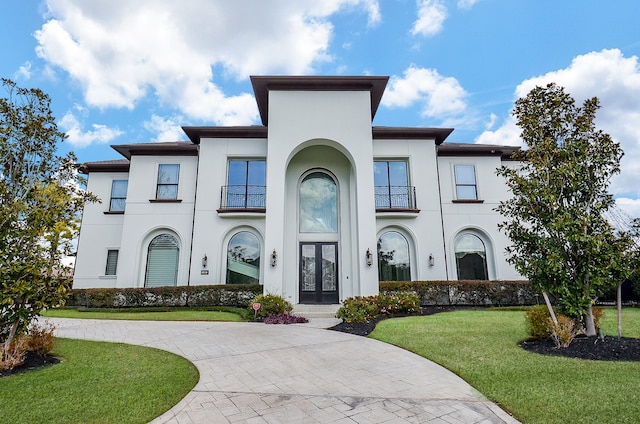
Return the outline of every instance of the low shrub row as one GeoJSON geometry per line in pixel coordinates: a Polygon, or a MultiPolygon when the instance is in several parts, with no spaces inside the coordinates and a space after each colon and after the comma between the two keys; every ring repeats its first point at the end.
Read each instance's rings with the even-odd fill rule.
{"type": "Polygon", "coordinates": [[[230,306],[244,308],[254,298],[262,293],[263,289],[262,285],[211,285],[207,286],[184,286],[153,288],[119,288],[97,289],[76,289],[72,290],[66,305],[75,307],[94,308],[165,307],[188,306],[192,307],[213,306],[230,306]]]}
{"type": "Polygon", "coordinates": [[[539,303],[538,294],[531,290],[527,281],[520,280],[516,281],[459,280],[455,281],[441,281],[384,282],[380,282],[380,294],[391,294],[403,292],[411,292],[419,295],[421,306],[498,306],[531,305],[539,303]]]}
{"type": "Polygon", "coordinates": [[[336,316],[346,322],[365,322],[380,316],[392,316],[400,314],[413,314],[420,311],[419,297],[415,293],[407,292],[399,292],[392,294],[381,294],[373,296],[359,296],[345,299],[342,306],[338,309],[336,316]]]}

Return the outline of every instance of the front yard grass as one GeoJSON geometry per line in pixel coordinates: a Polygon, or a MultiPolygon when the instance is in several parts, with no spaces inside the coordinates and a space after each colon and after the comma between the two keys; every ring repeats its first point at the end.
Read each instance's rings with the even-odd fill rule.
{"type": "MultiPolygon", "coordinates": [[[[384,320],[378,324],[371,337],[409,350],[442,365],[457,374],[490,399],[498,404],[524,423],[640,423],[640,362],[616,362],[590,361],[546,356],[530,353],[520,348],[517,344],[528,337],[524,311],[495,310],[465,310],[420,317],[412,317],[384,320]]],[[[627,308],[623,312],[623,336],[640,338],[640,309],[627,308]]],[[[601,329],[608,335],[617,335],[616,310],[607,309],[601,329]]]]}
{"type": "Polygon", "coordinates": [[[156,308],[102,309],[81,309],[69,308],[51,309],[43,312],[41,316],[52,318],[72,318],[95,319],[132,320],[171,321],[247,321],[249,318],[249,312],[239,308],[217,308],[217,310],[208,310],[200,308],[156,308]]]}
{"type": "Polygon", "coordinates": [[[146,423],[167,411],[182,399],[197,383],[199,374],[195,366],[182,357],[162,350],[125,344],[63,339],[58,338],[53,354],[64,359],[59,364],[40,368],[36,370],[0,378],[0,423],[25,424],[48,423],[146,423]]]}

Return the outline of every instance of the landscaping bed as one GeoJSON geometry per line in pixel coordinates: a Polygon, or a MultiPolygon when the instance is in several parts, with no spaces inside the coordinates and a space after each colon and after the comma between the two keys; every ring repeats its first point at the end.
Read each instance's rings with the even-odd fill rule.
{"type": "MultiPolygon", "coordinates": [[[[612,336],[595,337],[577,336],[567,348],[558,349],[551,338],[537,339],[530,339],[520,343],[520,347],[530,352],[545,355],[561,356],[575,359],[609,361],[640,361],[640,339],[623,337],[619,339],[612,336]]],[[[340,323],[329,329],[361,336],[368,336],[375,328],[378,322],[385,319],[402,317],[398,315],[393,317],[383,316],[377,317],[366,322],[340,323]]],[[[460,307],[435,306],[421,308],[421,315],[428,315],[456,310],[465,309],[460,307]]]]}
{"type": "Polygon", "coordinates": [[[25,356],[24,363],[21,365],[9,370],[0,370],[0,378],[3,377],[31,370],[47,365],[57,364],[61,360],[51,355],[41,355],[35,352],[28,351],[25,356]]]}

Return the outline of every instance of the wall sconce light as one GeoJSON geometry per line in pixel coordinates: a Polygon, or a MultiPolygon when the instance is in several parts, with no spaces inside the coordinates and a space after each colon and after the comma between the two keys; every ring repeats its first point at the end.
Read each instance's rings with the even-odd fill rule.
{"type": "Polygon", "coordinates": [[[208,259],[207,254],[206,256],[206,252],[202,258],[202,267],[205,268],[207,267],[208,259]]]}
{"type": "Polygon", "coordinates": [[[371,266],[373,262],[372,255],[372,251],[371,253],[370,249],[367,249],[366,254],[366,262],[367,266],[371,266]]]}
{"type": "Polygon", "coordinates": [[[273,267],[275,267],[277,263],[277,253],[275,249],[274,249],[271,255],[270,260],[270,265],[273,267]]]}
{"type": "Polygon", "coordinates": [[[435,264],[435,259],[433,255],[434,254],[430,254],[428,258],[428,263],[430,267],[433,267],[435,264]]]}

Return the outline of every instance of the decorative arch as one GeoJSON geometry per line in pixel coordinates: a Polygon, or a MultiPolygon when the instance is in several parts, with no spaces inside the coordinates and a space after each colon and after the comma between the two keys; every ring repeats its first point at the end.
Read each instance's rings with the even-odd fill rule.
{"type": "Polygon", "coordinates": [[[378,267],[379,281],[411,281],[411,263],[413,240],[406,232],[394,227],[389,227],[382,230],[378,238],[377,247],[378,267]]]}
{"type": "Polygon", "coordinates": [[[180,243],[175,235],[165,232],[152,238],[147,247],[147,253],[145,273],[144,286],[150,287],[176,286],[178,273],[180,249],[180,243]]]}
{"type": "Polygon", "coordinates": [[[471,228],[461,230],[456,236],[454,243],[454,255],[458,280],[490,280],[493,276],[492,262],[493,256],[492,243],[488,236],[483,232],[477,229],[471,228]]]}

